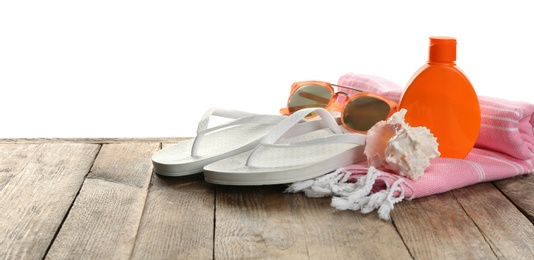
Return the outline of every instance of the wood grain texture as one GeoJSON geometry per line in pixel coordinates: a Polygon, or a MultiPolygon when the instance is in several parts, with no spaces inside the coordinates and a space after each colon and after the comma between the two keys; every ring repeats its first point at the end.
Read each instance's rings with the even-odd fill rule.
{"type": "Polygon", "coordinates": [[[502,259],[534,259],[534,227],[528,219],[490,183],[481,183],[470,187],[453,191],[453,193],[463,207],[466,212],[473,220],[486,239],[497,256],[502,259]]]}
{"type": "Polygon", "coordinates": [[[97,179],[87,179],[84,184],[79,196],[46,257],[46,259],[129,259],[134,244],[142,211],[142,206],[147,195],[138,188],[119,183],[115,183],[97,179]]]}
{"type": "Polygon", "coordinates": [[[43,146],[39,144],[26,144],[22,145],[16,144],[0,144],[0,190],[15,176],[21,173],[24,168],[31,160],[39,150],[43,146]]]}
{"type": "Polygon", "coordinates": [[[284,186],[234,187],[228,186],[216,186],[216,214],[215,251],[214,255],[216,259],[256,259],[260,258],[279,259],[412,259],[399,236],[390,222],[379,220],[376,215],[362,215],[356,212],[346,211],[338,211],[331,207],[329,198],[315,199],[308,198],[301,194],[283,194],[284,186]]]}
{"type": "Polygon", "coordinates": [[[127,143],[123,144],[111,144],[103,146],[71,210],[47,255],[47,259],[128,259],[133,249],[141,218],[152,173],[152,168],[150,157],[159,147],[159,143],[127,143]]]}
{"type": "Polygon", "coordinates": [[[520,209],[522,213],[526,215],[533,224],[534,222],[534,173],[530,173],[530,174],[519,176],[498,181],[494,182],[495,186],[502,191],[502,193],[520,209]]]}
{"type": "MultiPolygon", "coordinates": [[[[55,144],[23,145],[19,148],[12,150],[12,157],[6,160],[2,159],[2,169],[8,169],[7,174],[11,176],[0,192],[0,243],[1,247],[0,254],[0,259],[42,259],[46,252],[78,192],[92,164],[100,146],[92,144],[62,143],[55,144]],[[19,158],[21,162],[13,163],[13,157],[19,158]],[[24,148],[29,149],[24,154],[24,148]]],[[[2,146],[2,154],[6,154],[5,149],[10,147],[2,146]]]]}
{"type": "MultiPolygon", "coordinates": [[[[134,250],[132,254],[133,259],[211,259],[213,255],[213,244],[214,214],[215,207],[214,202],[214,191],[213,186],[205,182],[202,174],[180,177],[169,177],[154,175],[149,191],[134,250]]],[[[162,149],[169,147],[176,143],[162,143],[162,149]]]]}
{"type": "Polygon", "coordinates": [[[449,192],[441,194],[416,199],[412,201],[404,201],[396,205],[391,215],[395,225],[408,248],[415,259],[498,259],[486,241],[484,236],[480,232],[469,216],[466,214],[461,205],[452,194],[449,192]]]}
{"type": "Polygon", "coordinates": [[[152,165],[151,158],[153,154],[160,149],[160,143],[131,143],[128,142],[119,144],[111,144],[103,145],[98,157],[87,178],[90,179],[99,179],[111,182],[116,182],[144,189],[147,189],[152,176],[152,165]]]}
{"type": "Polygon", "coordinates": [[[214,188],[205,182],[201,173],[193,176],[183,177],[170,177],[154,176],[148,195],[135,247],[132,255],[134,259],[211,259],[213,254],[214,201],[214,188]]]}

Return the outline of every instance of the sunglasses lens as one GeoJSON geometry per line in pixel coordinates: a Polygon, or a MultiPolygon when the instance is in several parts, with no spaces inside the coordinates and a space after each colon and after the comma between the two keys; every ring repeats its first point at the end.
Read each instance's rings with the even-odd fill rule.
{"type": "Polygon", "coordinates": [[[311,84],[307,85],[304,85],[297,89],[291,97],[289,101],[288,108],[291,113],[304,108],[322,107],[322,108],[326,107],[330,100],[332,96],[332,92],[328,88],[318,85],[311,84]]]}
{"type": "Polygon", "coordinates": [[[390,106],[384,101],[373,97],[369,97],[360,97],[353,100],[347,104],[343,113],[343,118],[345,125],[354,130],[359,131],[367,131],[378,122],[385,119],[388,115],[390,111],[390,106]]]}

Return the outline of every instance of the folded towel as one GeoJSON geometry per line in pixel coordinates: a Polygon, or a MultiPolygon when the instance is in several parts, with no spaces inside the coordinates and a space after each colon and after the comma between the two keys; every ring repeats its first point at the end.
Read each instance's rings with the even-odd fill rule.
{"type": "MultiPolygon", "coordinates": [[[[511,101],[495,98],[479,96],[479,101],[481,108],[481,129],[474,148],[464,159],[444,158],[437,158],[431,159],[431,165],[426,169],[425,174],[415,181],[385,170],[370,167],[364,162],[339,169],[334,172],[315,179],[294,183],[288,188],[287,192],[303,192],[309,197],[317,197],[332,196],[332,206],[339,209],[359,210],[363,213],[368,213],[378,208],[379,218],[388,219],[394,204],[405,199],[412,199],[440,193],[482,182],[492,181],[529,173],[534,170],[534,105],[528,103],[511,101]]],[[[398,102],[404,89],[393,82],[377,76],[349,73],[339,78],[338,85],[347,86],[379,94],[392,100],[398,102]]],[[[344,101],[342,96],[337,102],[344,101]]],[[[345,88],[341,91],[347,92],[345,88]]]]}

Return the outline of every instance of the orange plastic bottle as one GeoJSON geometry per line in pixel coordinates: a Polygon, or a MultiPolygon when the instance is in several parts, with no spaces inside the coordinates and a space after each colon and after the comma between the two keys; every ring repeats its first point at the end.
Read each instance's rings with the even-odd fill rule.
{"type": "Polygon", "coordinates": [[[475,91],[469,80],[456,65],[456,39],[452,37],[430,37],[429,58],[427,64],[421,67],[411,78],[401,98],[399,107],[407,109],[405,121],[412,126],[426,126],[437,139],[438,147],[441,157],[458,158],[463,159],[472,149],[477,139],[480,128],[481,117],[479,101],[475,91]]]}

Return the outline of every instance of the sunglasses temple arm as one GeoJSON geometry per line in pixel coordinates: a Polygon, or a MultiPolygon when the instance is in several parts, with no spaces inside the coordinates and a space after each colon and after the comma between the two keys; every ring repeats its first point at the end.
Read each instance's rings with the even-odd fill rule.
{"type": "Polygon", "coordinates": [[[359,89],[345,86],[334,84],[330,84],[333,86],[343,88],[352,90],[360,92],[366,92],[363,90],[359,89]]]}

